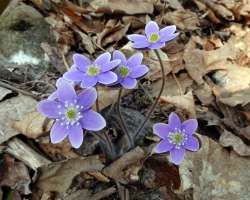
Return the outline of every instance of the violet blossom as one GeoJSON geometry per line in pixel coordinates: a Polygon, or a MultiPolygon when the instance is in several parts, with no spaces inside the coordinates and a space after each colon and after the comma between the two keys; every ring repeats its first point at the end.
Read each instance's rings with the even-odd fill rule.
{"type": "Polygon", "coordinates": [[[178,165],[182,162],[184,158],[185,150],[194,151],[198,151],[199,147],[199,142],[197,138],[193,136],[193,134],[196,130],[198,126],[198,123],[196,119],[191,119],[187,120],[182,123],[181,122],[180,118],[176,114],[172,112],[169,116],[168,124],[162,123],[158,123],[154,124],[153,129],[154,134],[158,135],[162,140],[159,144],[157,144],[154,150],[157,153],[161,153],[170,152],[170,161],[177,165],[178,165]]]}
{"type": "Polygon", "coordinates": [[[177,37],[179,33],[175,33],[176,29],[176,26],[174,25],[164,27],[166,28],[160,29],[157,23],[153,21],[151,21],[147,23],[145,27],[145,34],[147,35],[134,34],[128,35],[128,39],[132,41],[133,45],[133,48],[141,48],[158,49],[164,47],[166,42],[170,41],[177,37]]]}
{"type": "Polygon", "coordinates": [[[105,84],[103,85],[108,85],[113,83],[117,80],[117,76],[114,72],[110,71],[115,68],[120,62],[120,60],[112,60],[111,62],[111,54],[107,52],[106,52],[97,57],[97,59],[93,62],[92,62],[86,57],[80,54],[74,54],[73,57],[74,64],[73,65],[69,71],[65,73],[63,77],[68,80],[73,81],[80,82],[82,88],[86,88],[95,86],[98,83],[105,84]]]}
{"type": "Polygon", "coordinates": [[[136,87],[137,83],[137,79],[145,75],[149,70],[147,66],[142,64],[143,54],[141,53],[137,53],[132,56],[127,60],[124,54],[120,51],[116,50],[113,54],[113,59],[117,59],[121,60],[120,64],[119,65],[115,70],[116,75],[117,73],[118,79],[114,84],[121,84],[124,88],[128,89],[132,89],[136,87]]]}
{"type": "Polygon", "coordinates": [[[61,81],[58,83],[57,94],[57,100],[44,100],[39,103],[37,108],[40,113],[51,119],[55,119],[55,122],[51,129],[50,136],[52,143],[58,143],[65,139],[68,135],[69,140],[71,144],[74,148],[79,148],[83,141],[84,137],[83,129],[94,131],[98,131],[104,128],[106,125],[105,119],[98,113],[91,109],[97,98],[97,91],[93,88],[89,88],[77,95],[73,86],[65,81],[61,81]]]}

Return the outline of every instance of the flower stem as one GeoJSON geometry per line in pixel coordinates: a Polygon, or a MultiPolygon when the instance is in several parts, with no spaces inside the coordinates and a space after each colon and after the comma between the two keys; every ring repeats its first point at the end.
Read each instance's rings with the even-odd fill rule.
{"type": "MultiPolygon", "coordinates": [[[[111,158],[114,158],[115,154],[114,147],[109,135],[108,134],[105,130],[103,134],[105,136],[103,137],[99,135],[98,136],[103,139],[104,139],[104,140],[107,145],[109,151],[111,155],[111,158]]],[[[96,87],[97,94],[96,105],[96,110],[99,114],[100,113],[100,109],[98,97],[98,88],[96,87]]]]}
{"type": "Polygon", "coordinates": [[[162,60],[161,59],[160,55],[157,49],[154,50],[154,51],[157,57],[160,64],[161,70],[162,80],[162,84],[160,90],[160,91],[153,104],[149,110],[144,121],[143,122],[136,132],[135,137],[136,138],[138,137],[141,131],[142,130],[149,119],[151,115],[155,109],[160,98],[164,89],[166,80],[165,79],[165,72],[162,60]]]}
{"type": "Polygon", "coordinates": [[[134,146],[134,142],[132,136],[130,135],[128,130],[126,126],[123,118],[122,115],[120,108],[121,103],[122,91],[123,91],[122,86],[119,90],[117,102],[117,104],[118,118],[120,126],[123,132],[126,136],[128,140],[129,149],[134,146]]]}

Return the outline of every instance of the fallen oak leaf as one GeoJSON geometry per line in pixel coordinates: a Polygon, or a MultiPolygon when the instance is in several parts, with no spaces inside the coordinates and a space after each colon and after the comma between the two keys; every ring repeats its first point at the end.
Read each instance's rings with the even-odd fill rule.
{"type": "Polygon", "coordinates": [[[76,176],[81,173],[86,172],[91,172],[100,171],[102,170],[104,166],[101,161],[100,162],[99,156],[88,156],[90,157],[83,158],[81,157],[75,158],[60,162],[55,162],[50,164],[46,166],[44,166],[39,169],[40,175],[35,186],[35,187],[44,192],[59,192],[57,193],[62,194],[64,193],[68,190],[71,185],[74,178],[76,176]]]}
{"type": "Polygon", "coordinates": [[[243,156],[250,156],[250,147],[245,144],[240,138],[230,132],[226,130],[224,130],[219,139],[219,143],[224,147],[232,147],[233,149],[238,155],[243,156]]]}
{"type": "Polygon", "coordinates": [[[180,110],[184,110],[187,113],[189,117],[196,118],[195,104],[194,101],[193,95],[191,91],[190,90],[187,94],[178,96],[162,96],[160,99],[162,104],[167,103],[173,104],[176,107],[182,109],[180,110]]]}
{"type": "Polygon", "coordinates": [[[30,194],[31,192],[29,188],[31,181],[27,167],[21,162],[17,161],[15,161],[15,159],[5,154],[3,164],[1,167],[0,174],[0,186],[7,186],[13,189],[17,190],[23,194],[26,195],[30,194]]]}
{"type": "Polygon", "coordinates": [[[34,112],[28,113],[24,116],[22,120],[18,121],[14,121],[11,126],[24,135],[29,138],[35,139],[47,133],[48,133],[52,126],[53,121],[48,119],[35,110],[34,112]]]}

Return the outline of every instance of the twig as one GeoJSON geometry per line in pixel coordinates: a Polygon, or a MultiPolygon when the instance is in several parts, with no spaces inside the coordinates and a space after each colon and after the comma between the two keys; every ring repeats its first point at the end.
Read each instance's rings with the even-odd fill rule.
{"type": "Polygon", "coordinates": [[[120,126],[123,132],[126,136],[128,140],[129,144],[129,150],[132,147],[134,147],[134,143],[133,139],[130,134],[127,128],[123,118],[122,115],[120,108],[121,102],[122,90],[122,86],[119,90],[117,102],[118,119],[120,126]]]}
{"type": "Polygon", "coordinates": [[[142,130],[149,119],[151,115],[155,109],[158,102],[161,96],[164,89],[166,80],[165,79],[165,72],[162,60],[161,61],[160,55],[157,49],[154,50],[154,51],[159,61],[161,69],[162,80],[162,84],[160,90],[160,91],[153,104],[149,110],[145,119],[141,125],[136,132],[135,137],[136,138],[137,138],[141,131],[142,130]]]}
{"type": "Polygon", "coordinates": [[[37,100],[39,100],[41,99],[37,96],[29,92],[15,87],[7,83],[5,83],[1,81],[0,82],[0,87],[3,87],[10,90],[20,93],[24,95],[32,97],[37,100]]]}

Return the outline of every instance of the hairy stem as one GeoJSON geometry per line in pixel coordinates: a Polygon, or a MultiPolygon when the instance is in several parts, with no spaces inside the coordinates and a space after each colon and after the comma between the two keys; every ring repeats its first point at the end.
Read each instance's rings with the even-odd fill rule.
{"type": "Polygon", "coordinates": [[[122,86],[119,90],[118,98],[117,100],[117,104],[118,118],[120,126],[123,132],[126,136],[128,140],[129,149],[134,146],[134,142],[132,137],[129,132],[126,126],[123,118],[122,115],[120,108],[121,103],[122,91],[123,91],[122,86]]]}
{"type": "Polygon", "coordinates": [[[161,61],[160,55],[157,49],[154,50],[154,51],[157,57],[160,64],[161,70],[162,80],[162,84],[160,90],[160,91],[153,104],[150,108],[147,114],[145,119],[141,125],[136,132],[135,137],[136,138],[138,137],[141,131],[142,130],[149,119],[151,115],[155,109],[160,98],[164,89],[166,80],[165,79],[165,72],[162,60],[161,61]]]}
{"type": "MultiPolygon", "coordinates": [[[[109,135],[108,134],[108,133],[104,131],[103,135],[105,136],[103,137],[99,135],[97,136],[101,139],[107,144],[107,146],[112,158],[114,158],[115,154],[114,147],[109,135]]],[[[98,88],[96,87],[97,94],[96,105],[96,110],[99,114],[100,112],[99,100],[98,95],[98,88]]]]}

